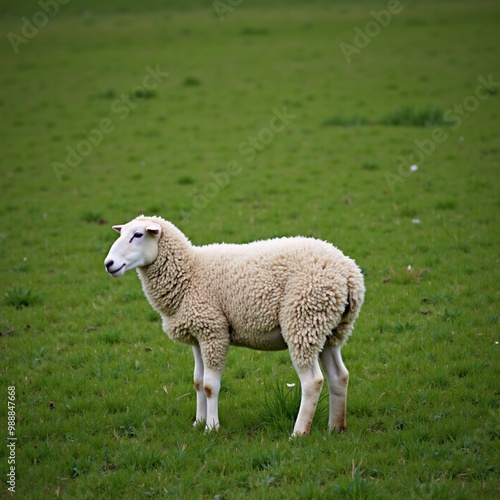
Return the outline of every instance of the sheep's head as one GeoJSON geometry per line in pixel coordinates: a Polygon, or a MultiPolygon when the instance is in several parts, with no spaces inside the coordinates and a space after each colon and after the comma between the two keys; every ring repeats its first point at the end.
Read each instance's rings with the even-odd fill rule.
{"type": "Polygon", "coordinates": [[[104,262],[106,270],[112,277],[119,277],[128,270],[149,265],[155,261],[158,255],[158,243],[161,233],[161,226],[151,221],[136,219],[124,225],[113,226],[114,230],[121,234],[112,246],[104,262]]]}

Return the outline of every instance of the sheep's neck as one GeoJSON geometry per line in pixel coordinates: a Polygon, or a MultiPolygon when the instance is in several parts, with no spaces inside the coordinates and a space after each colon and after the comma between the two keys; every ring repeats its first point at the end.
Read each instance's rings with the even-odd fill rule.
{"type": "Polygon", "coordinates": [[[181,304],[187,288],[189,284],[190,268],[189,250],[188,245],[181,245],[183,248],[177,248],[179,245],[172,245],[171,242],[163,241],[160,245],[160,251],[158,257],[151,265],[144,268],[139,268],[138,273],[142,283],[143,289],[151,304],[159,313],[168,316],[172,316],[177,311],[181,304]]]}

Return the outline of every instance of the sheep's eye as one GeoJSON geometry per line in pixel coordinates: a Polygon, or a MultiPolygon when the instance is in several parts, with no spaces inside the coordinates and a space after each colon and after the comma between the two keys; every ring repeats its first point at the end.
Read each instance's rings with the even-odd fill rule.
{"type": "Polygon", "coordinates": [[[130,244],[134,238],[140,239],[143,235],[143,233],[137,232],[135,232],[132,237],[129,241],[130,244]]]}

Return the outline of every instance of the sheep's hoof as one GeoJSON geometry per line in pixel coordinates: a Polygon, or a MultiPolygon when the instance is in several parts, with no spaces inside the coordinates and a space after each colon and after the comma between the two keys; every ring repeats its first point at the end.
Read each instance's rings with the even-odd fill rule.
{"type": "Polygon", "coordinates": [[[217,423],[216,425],[212,425],[212,426],[207,425],[205,428],[205,433],[210,433],[214,431],[217,432],[219,429],[219,424],[217,423]]]}
{"type": "Polygon", "coordinates": [[[300,438],[308,435],[307,433],[295,432],[293,432],[289,438],[289,441],[293,441],[300,438]]]}
{"type": "Polygon", "coordinates": [[[340,426],[336,427],[333,427],[329,429],[329,432],[332,434],[336,432],[339,433],[344,433],[347,431],[346,426],[340,426]]]}

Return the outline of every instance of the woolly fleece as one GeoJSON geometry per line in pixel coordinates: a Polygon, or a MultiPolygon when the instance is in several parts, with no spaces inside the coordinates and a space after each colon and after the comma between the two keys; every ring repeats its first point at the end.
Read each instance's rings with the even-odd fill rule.
{"type": "Polygon", "coordinates": [[[265,338],[265,334],[276,328],[281,328],[281,333],[295,365],[303,368],[312,366],[325,344],[340,346],[346,342],[363,302],[365,290],[363,276],[355,262],[329,243],[315,239],[302,237],[280,238],[244,244],[215,244],[199,247],[193,246],[183,233],[172,224],[159,217],[141,217],[135,220],[157,223],[162,227],[157,259],[148,266],[137,269],[145,293],[152,306],[162,317],[164,331],[174,340],[193,345],[199,344],[206,366],[222,371],[229,345],[236,345],[262,350],[272,350],[279,348],[265,338]]]}

